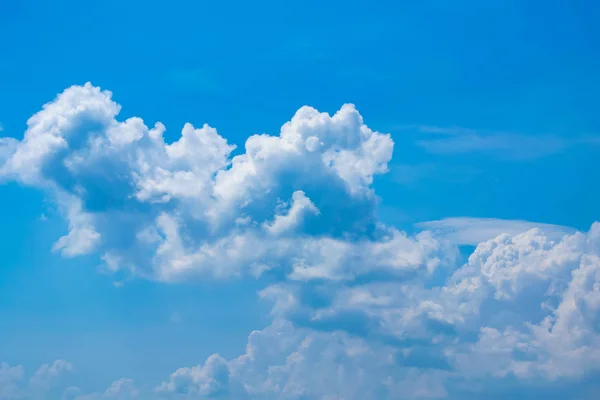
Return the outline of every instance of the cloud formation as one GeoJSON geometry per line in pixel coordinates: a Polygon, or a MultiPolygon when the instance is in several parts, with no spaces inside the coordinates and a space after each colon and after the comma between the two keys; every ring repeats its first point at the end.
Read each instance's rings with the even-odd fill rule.
{"type": "Polygon", "coordinates": [[[11,366],[6,363],[0,363],[0,400],[15,400],[19,399],[34,400],[42,400],[53,394],[56,395],[58,389],[59,396],[62,390],[59,386],[61,378],[66,374],[71,371],[73,365],[63,360],[57,360],[50,364],[44,364],[27,380],[23,366],[11,366]]]}
{"type": "Polygon", "coordinates": [[[511,132],[498,132],[455,127],[447,128],[431,126],[414,126],[409,128],[405,127],[401,129],[413,129],[426,136],[417,141],[418,145],[432,154],[447,155],[457,155],[473,153],[479,153],[505,160],[529,160],[543,157],[558,153],[573,146],[588,145],[596,146],[600,144],[600,138],[596,135],[585,135],[571,136],[567,139],[551,134],[538,135],[534,136],[511,132]]]}
{"type": "MultiPolygon", "coordinates": [[[[158,122],[150,129],[139,117],[118,121],[120,107],[108,92],[88,84],[69,88],[30,119],[23,140],[0,139],[0,177],[44,190],[57,205],[70,228],[53,246],[66,257],[95,253],[103,259],[106,270],[120,279],[137,277],[172,282],[202,277],[211,279],[271,277],[259,296],[272,307],[267,328],[250,333],[245,353],[230,360],[215,354],[199,364],[180,368],[160,382],[143,382],[141,387],[127,379],[117,379],[104,391],[92,394],[75,387],[61,389],[64,399],[187,399],[224,398],[255,399],[355,399],[480,398],[491,394],[494,387],[541,388],[557,382],[564,388],[598,372],[600,365],[600,226],[597,222],[585,233],[542,224],[461,218],[424,223],[422,231],[412,237],[375,219],[377,200],[372,184],[375,176],[386,172],[395,145],[389,135],[370,130],[354,106],[345,104],[334,116],[304,106],[274,135],[264,134],[249,136],[241,153],[212,127],[185,125],[178,140],[168,144],[164,138],[165,126],[158,122]],[[462,261],[455,244],[477,244],[469,259],[462,261]]],[[[54,379],[71,368],[65,361],[43,367],[27,381],[21,367],[0,366],[0,398],[19,398],[33,390],[47,391],[54,379]]]]}
{"type": "Polygon", "coordinates": [[[267,288],[262,295],[273,302],[274,324],[249,336],[246,354],[228,361],[215,354],[202,365],[178,370],[156,389],[160,393],[180,394],[184,398],[229,398],[292,399],[342,398],[346,399],[467,398],[487,395],[494,382],[516,382],[523,387],[558,381],[572,382],[598,371],[600,363],[600,227],[596,222],[587,233],[574,233],[554,242],[536,228],[513,236],[505,234],[479,244],[467,262],[439,283],[422,279],[370,282],[358,280],[351,283],[321,282],[308,288],[302,284],[288,283],[267,288]],[[314,302],[320,292],[320,301],[314,302]]]}
{"type": "Polygon", "coordinates": [[[378,227],[374,215],[376,200],[371,187],[374,175],[385,172],[393,150],[393,142],[389,135],[371,131],[353,105],[345,105],[333,116],[304,106],[282,127],[279,135],[253,135],[245,143],[245,153],[231,157],[234,148],[209,125],[198,128],[186,123],[179,139],[167,144],[162,137],[166,127],[159,122],[149,129],[139,117],[118,121],[120,106],[112,100],[112,93],[87,84],[69,88],[29,119],[24,138],[19,142],[4,138],[0,176],[43,189],[56,201],[68,222],[69,232],[55,243],[54,249],[69,257],[96,252],[101,253],[109,271],[121,270],[154,279],[172,281],[195,275],[225,277],[276,268],[294,270],[293,263],[315,264],[328,257],[323,251],[322,238],[332,239],[339,248],[359,239],[368,249],[383,236],[394,237],[398,235],[378,227]],[[303,246],[313,249],[315,260],[306,260],[301,255],[303,246]]]}
{"type": "Polygon", "coordinates": [[[573,228],[556,225],[517,220],[508,220],[492,218],[454,217],[440,220],[417,223],[416,226],[421,229],[432,232],[435,237],[448,240],[455,244],[462,245],[476,245],[480,243],[491,239],[502,234],[516,235],[523,232],[533,229],[540,229],[545,235],[554,240],[560,240],[566,235],[572,234],[577,231],[573,228]]]}

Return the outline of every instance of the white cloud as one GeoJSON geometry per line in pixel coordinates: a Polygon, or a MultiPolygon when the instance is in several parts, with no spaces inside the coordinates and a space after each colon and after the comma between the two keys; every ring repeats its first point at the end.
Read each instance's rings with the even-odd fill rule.
{"type": "Polygon", "coordinates": [[[245,143],[245,153],[230,157],[234,148],[211,127],[204,125],[200,130],[186,123],[179,140],[167,144],[163,138],[164,126],[160,123],[149,129],[141,119],[133,117],[121,122],[116,119],[121,107],[112,100],[112,93],[87,84],[69,88],[29,119],[24,138],[16,143],[7,139],[0,174],[5,179],[14,179],[46,190],[58,204],[69,224],[69,232],[56,242],[54,249],[69,257],[94,252],[102,253],[110,272],[122,269],[134,274],[156,279],[173,280],[200,274],[224,277],[263,270],[265,253],[271,254],[269,268],[285,267],[286,260],[297,257],[285,232],[305,237],[309,246],[315,247],[322,236],[351,247],[351,240],[376,241],[378,230],[374,209],[376,200],[370,186],[374,175],[386,172],[393,148],[391,136],[370,130],[352,105],[345,105],[333,116],[304,106],[282,127],[279,135],[253,135],[245,143]],[[292,202],[286,213],[276,208],[279,202],[292,202]]]}
{"type": "Polygon", "coordinates": [[[82,211],[82,207],[81,200],[73,196],[61,196],[65,199],[61,203],[69,224],[69,232],[57,240],[53,247],[53,251],[60,251],[65,257],[72,257],[89,253],[96,249],[99,243],[101,238],[93,224],[93,217],[89,213],[82,211]]]}
{"type": "Polygon", "coordinates": [[[400,130],[414,130],[427,136],[417,141],[418,145],[430,153],[444,155],[458,155],[472,153],[479,153],[505,160],[525,160],[539,158],[557,153],[574,146],[583,145],[599,145],[599,136],[582,135],[572,136],[565,138],[550,134],[532,135],[510,132],[500,132],[453,127],[417,126],[400,127],[400,130]]]}
{"type": "Polygon", "coordinates": [[[207,360],[205,365],[179,369],[172,374],[169,381],[161,384],[156,390],[159,392],[174,393],[188,397],[195,398],[205,398],[224,397],[232,395],[229,385],[229,378],[230,372],[226,361],[218,355],[212,355],[207,360]]]}
{"type": "Polygon", "coordinates": [[[0,399],[15,399],[21,396],[21,384],[24,379],[24,372],[22,366],[11,366],[3,362],[0,365],[0,399]]]}
{"type": "Polygon", "coordinates": [[[435,376],[422,375],[417,371],[404,371],[396,367],[396,351],[387,347],[370,345],[361,339],[354,338],[343,332],[328,334],[295,328],[290,322],[276,321],[262,331],[254,331],[249,338],[246,353],[228,362],[217,355],[210,356],[204,365],[181,369],[172,374],[169,380],[158,386],[157,391],[163,395],[178,394],[191,399],[209,398],[296,399],[359,399],[382,398],[441,398],[446,394],[435,376]]]}
{"type": "Polygon", "coordinates": [[[143,398],[148,399],[156,398],[151,391],[142,392],[131,379],[120,378],[111,383],[106,390],[96,393],[88,393],[76,386],[64,386],[63,378],[73,369],[73,365],[63,360],[57,360],[49,365],[43,365],[27,380],[23,366],[10,366],[5,363],[0,363],[0,400],[43,400],[52,399],[73,400],[131,400],[139,398],[143,394],[143,398]]]}
{"type": "MultiPolygon", "coordinates": [[[[162,393],[186,393],[191,399],[210,394],[224,397],[265,399],[332,398],[356,399],[373,398],[462,398],[470,382],[501,380],[509,376],[515,377],[524,385],[561,379],[574,383],[584,375],[600,371],[600,273],[600,224],[594,224],[588,233],[574,233],[559,241],[553,241],[536,229],[512,236],[504,234],[480,244],[466,264],[449,276],[442,285],[431,285],[422,279],[373,282],[357,280],[348,285],[335,282],[324,282],[309,286],[292,282],[268,287],[262,297],[273,301],[274,324],[250,335],[245,354],[228,361],[215,354],[203,365],[179,370],[157,388],[162,393]]],[[[478,396],[485,396],[485,385],[478,396]]]]}
{"type": "Polygon", "coordinates": [[[546,235],[554,240],[560,240],[563,236],[577,232],[573,228],[557,225],[517,220],[507,220],[491,218],[455,217],[440,220],[423,222],[416,224],[417,227],[423,230],[431,231],[435,237],[445,239],[460,245],[476,245],[481,242],[489,240],[501,234],[516,235],[527,231],[534,228],[539,229],[546,235]]]}
{"type": "Polygon", "coordinates": [[[132,380],[123,378],[113,382],[110,386],[104,393],[104,398],[119,399],[132,399],[137,397],[140,392],[135,385],[132,380]]]}
{"type": "MultiPolygon", "coordinates": [[[[142,392],[140,390],[131,379],[121,378],[111,383],[109,387],[103,392],[91,393],[85,394],[82,389],[75,386],[72,386],[65,389],[62,394],[62,400],[131,400],[140,398],[142,392]]],[[[151,394],[146,394],[144,398],[148,399],[155,398],[151,394]]]]}
{"type": "Polygon", "coordinates": [[[291,206],[285,215],[276,214],[273,222],[269,223],[270,222],[265,223],[265,227],[270,234],[279,235],[288,232],[292,229],[295,229],[303,222],[305,215],[309,214],[318,215],[320,212],[311,200],[306,196],[304,192],[299,190],[293,193],[291,206]]]}
{"type": "Polygon", "coordinates": [[[72,370],[72,365],[64,360],[57,360],[51,365],[46,364],[42,365],[30,379],[30,385],[36,389],[47,390],[51,387],[52,382],[57,379],[60,375],[72,370]]]}
{"type": "Polygon", "coordinates": [[[25,369],[21,366],[11,366],[5,363],[0,363],[0,400],[39,400],[46,399],[52,393],[51,390],[59,383],[60,379],[64,374],[70,372],[72,367],[71,364],[63,360],[57,360],[50,365],[46,364],[42,365],[29,379],[26,379],[25,369]]]}
{"type": "MultiPolygon", "coordinates": [[[[8,137],[0,137],[0,166],[4,164],[15,152],[19,144],[18,140],[8,137]]],[[[0,174],[0,179],[2,179],[4,175],[0,174]]]]}

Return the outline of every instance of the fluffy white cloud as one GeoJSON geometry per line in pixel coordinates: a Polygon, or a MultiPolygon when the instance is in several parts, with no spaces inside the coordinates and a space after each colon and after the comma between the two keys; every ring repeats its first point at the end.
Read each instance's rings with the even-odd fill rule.
{"type": "Polygon", "coordinates": [[[352,337],[345,332],[321,333],[295,327],[289,322],[279,320],[263,330],[253,332],[250,336],[245,354],[229,362],[216,355],[211,356],[204,365],[181,369],[172,374],[169,380],[161,384],[156,390],[163,395],[178,394],[190,399],[211,398],[303,399],[360,399],[383,398],[432,398],[443,397],[446,393],[437,376],[419,374],[417,370],[397,368],[397,350],[380,345],[368,344],[362,339],[352,337]]]}
{"type": "Polygon", "coordinates": [[[352,105],[344,105],[333,117],[309,107],[302,107],[275,137],[265,134],[252,136],[246,141],[244,153],[231,157],[234,148],[209,125],[198,129],[186,123],[178,140],[167,144],[163,138],[165,127],[159,122],[149,129],[139,117],[118,121],[119,105],[112,100],[112,94],[88,84],[67,89],[30,119],[23,141],[3,139],[0,176],[44,189],[55,199],[68,222],[69,232],[57,241],[54,248],[69,257],[96,251],[102,253],[109,270],[123,269],[132,273],[156,279],[173,280],[196,274],[224,277],[275,268],[293,268],[286,261],[297,257],[287,236],[292,233],[305,239],[309,247],[317,247],[322,237],[334,240],[341,246],[351,246],[353,240],[376,243],[383,233],[374,218],[375,197],[370,187],[374,175],[385,172],[393,150],[393,142],[389,135],[370,130],[352,105]],[[262,259],[266,253],[272,254],[268,264],[262,259]],[[289,209],[282,210],[281,204],[289,203],[289,209]]]}
{"type": "Polygon", "coordinates": [[[306,214],[314,214],[318,215],[320,212],[311,200],[307,197],[303,191],[297,191],[293,193],[291,206],[285,215],[276,214],[272,223],[265,223],[265,227],[269,233],[276,235],[280,235],[297,229],[304,220],[306,214]]]}
{"type": "Polygon", "coordinates": [[[22,366],[11,366],[3,362],[4,363],[0,363],[0,399],[5,400],[18,398],[21,394],[21,390],[20,385],[24,378],[24,372],[22,366]]]}
{"type": "Polygon", "coordinates": [[[190,398],[203,398],[226,397],[233,395],[229,380],[230,376],[230,371],[226,361],[221,357],[217,355],[212,355],[207,360],[205,364],[189,368],[182,368],[174,372],[171,376],[169,381],[161,384],[156,390],[160,393],[172,393],[184,396],[190,398]]]}
{"type": "Polygon", "coordinates": [[[480,398],[493,383],[515,377],[522,387],[555,381],[576,382],[583,377],[600,371],[600,224],[595,223],[587,233],[574,233],[554,242],[537,229],[512,236],[504,234],[479,245],[467,262],[441,281],[422,275],[406,279],[336,281],[329,280],[312,283],[287,282],[268,287],[261,294],[273,303],[274,324],[250,335],[246,353],[228,362],[215,354],[204,365],[179,370],[158,388],[159,393],[183,393],[191,399],[211,395],[216,398],[289,399],[341,398],[345,399],[396,398],[469,398],[473,387],[487,381],[476,393],[480,398]]]}
{"type": "Polygon", "coordinates": [[[57,360],[51,365],[46,364],[42,365],[37,371],[30,379],[30,385],[36,388],[36,389],[47,390],[51,387],[52,383],[63,373],[71,371],[73,365],[63,360],[57,360]]]}
{"type": "Polygon", "coordinates": [[[27,381],[24,368],[21,366],[11,366],[5,363],[0,363],[0,399],[3,400],[38,400],[46,399],[51,392],[59,382],[60,378],[72,368],[71,364],[63,360],[57,360],[49,365],[44,363],[27,381]]]}

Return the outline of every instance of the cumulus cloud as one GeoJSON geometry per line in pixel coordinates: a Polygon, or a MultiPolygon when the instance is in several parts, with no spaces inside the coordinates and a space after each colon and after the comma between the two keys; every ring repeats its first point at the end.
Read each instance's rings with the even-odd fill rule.
{"type": "Polygon", "coordinates": [[[216,355],[211,356],[204,365],[179,370],[157,388],[158,393],[167,396],[173,393],[179,393],[191,399],[202,398],[319,399],[347,399],[400,398],[399,393],[412,393],[414,398],[444,397],[445,391],[437,382],[437,377],[420,375],[417,371],[404,371],[396,367],[395,351],[386,347],[369,345],[363,339],[353,338],[345,332],[326,334],[297,328],[287,321],[275,321],[272,325],[260,331],[253,332],[249,337],[246,353],[228,362],[216,355]]]}
{"type": "Polygon", "coordinates": [[[73,365],[63,360],[56,360],[53,364],[49,365],[45,364],[40,367],[37,371],[30,379],[30,383],[33,387],[38,388],[44,390],[48,390],[53,382],[63,373],[71,371],[73,365]]]}
{"type": "Polygon", "coordinates": [[[53,247],[67,257],[96,252],[102,253],[109,270],[125,270],[132,274],[163,280],[176,280],[196,273],[221,277],[247,273],[248,265],[265,264],[261,258],[267,253],[272,254],[268,268],[291,268],[287,260],[298,258],[286,237],[290,232],[307,239],[307,246],[317,247],[321,237],[331,238],[343,245],[354,240],[375,241],[382,235],[374,217],[375,197],[371,188],[374,175],[386,172],[394,148],[390,135],[371,131],[353,105],[344,105],[333,117],[309,107],[301,108],[277,135],[253,135],[246,141],[244,153],[231,157],[234,148],[209,125],[198,128],[186,123],[177,142],[166,143],[163,137],[166,127],[158,122],[151,129],[139,118],[117,121],[120,108],[110,93],[88,84],[67,89],[30,119],[23,139],[18,142],[3,138],[1,176],[43,189],[56,201],[68,222],[69,230],[53,247]],[[286,203],[290,204],[287,210],[280,209],[286,203]]]}
{"type": "Polygon", "coordinates": [[[11,366],[4,362],[0,364],[0,399],[15,399],[19,397],[22,390],[20,386],[24,378],[24,372],[22,366],[11,366]]]}
{"type": "Polygon", "coordinates": [[[60,378],[70,371],[72,367],[71,364],[63,360],[57,360],[50,365],[46,364],[42,365],[29,379],[26,379],[25,369],[21,366],[11,366],[6,363],[0,363],[0,399],[5,400],[19,399],[36,400],[46,399],[56,385],[60,383],[60,378]]]}
{"type": "MultiPolygon", "coordinates": [[[[203,365],[178,370],[156,389],[161,393],[182,393],[192,399],[211,395],[217,398],[303,399],[330,398],[358,399],[381,398],[469,398],[469,386],[514,378],[524,387],[532,383],[551,382],[561,379],[572,382],[599,371],[600,364],[600,224],[595,223],[587,233],[577,232],[555,242],[537,228],[513,236],[504,234],[479,244],[467,263],[459,267],[441,283],[422,279],[376,282],[356,280],[352,283],[324,282],[309,287],[289,282],[266,288],[262,296],[274,303],[274,324],[249,336],[246,354],[228,361],[215,354],[203,365]]],[[[479,390],[479,396],[485,395],[485,386],[479,390]]]]}
{"type": "Polygon", "coordinates": [[[276,235],[280,235],[298,227],[303,221],[306,214],[313,214],[317,215],[320,213],[312,201],[307,197],[303,191],[295,191],[292,196],[292,202],[286,214],[276,215],[272,223],[266,223],[265,227],[269,233],[276,235]]]}
{"type": "MultiPolygon", "coordinates": [[[[23,140],[2,139],[0,178],[40,188],[54,201],[68,223],[68,230],[53,247],[67,258],[96,252],[102,259],[108,272],[171,282],[203,276],[213,278],[249,278],[270,274],[269,284],[258,295],[272,305],[268,327],[250,334],[245,353],[229,360],[215,353],[199,365],[183,366],[159,383],[148,383],[141,389],[131,380],[119,379],[102,392],[88,393],[73,386],[63,391],[63,399],[123,399],[138,398],[341,399],[472,398],[482,398],[495,383],[517,382],[522,387],[560,381],[572,383],[599,372],[600,362],[600,225],[596,223],[586,233],[543,224],[460,218],[423,223],[424,230],[412,237],[375,219],[377,200],[372,185],[375,176],[386,172],[394,144],[389,135],[371,131],[353,105],[345,105],[333,116],[304,106],[275,135],[261,134],[248,137],[243,150],[233,157],[235,148],[212,127],[185,125],[178,140],[169,144],[163,137],[166,127],[158,122],[151,127],[137,117],[118,121],[119,107],[110,93],[88,84],[69,88],[30,119],[23,140]],[[477,245],[467,261],[461,261],[455,244],[477,245]]],[[[20,367],[0,366],[0,396],[21,396],[33,387],[46,388],[54,376],[71,369],[68,363],[60,362],[42,368],[27,382],[20,367]]]]}

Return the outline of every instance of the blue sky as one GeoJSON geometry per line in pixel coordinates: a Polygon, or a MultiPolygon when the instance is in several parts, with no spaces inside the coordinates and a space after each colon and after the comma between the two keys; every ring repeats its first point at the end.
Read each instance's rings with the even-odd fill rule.
{"type": "Polygon", "coordinates": [[[275,2],[108,1],[98,2],[7,0],[0,4],[0,317],[0,399],[205,398],[473,398],[490,397],[592,399],[599,388],[593,382],[600,364],[600,261],[600,192],[599,35],[600,6],[591,1],[488,1],[354,2],[275,2]]]}

